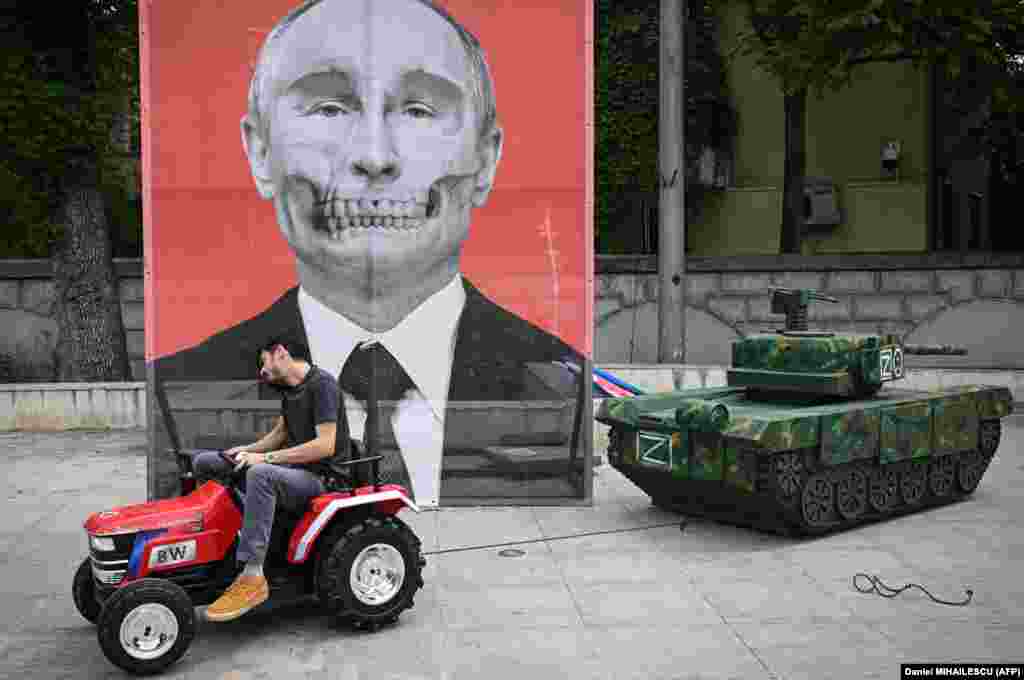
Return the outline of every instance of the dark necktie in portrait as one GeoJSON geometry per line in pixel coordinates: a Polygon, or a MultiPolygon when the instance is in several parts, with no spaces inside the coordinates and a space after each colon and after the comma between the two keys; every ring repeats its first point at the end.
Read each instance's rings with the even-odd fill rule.
{"type": "MultiPolygon", "coordinates": [[[[382,455],[382,479],[406,486],[419,505],[502,503],[549,504],[583,500],[588,493],[591,422],[589,333],[578,331],[571,342],[488,295],[465,266],[467,244],[485,242],[498,217],[478,218],[492,194],[509,196],[502,205],[530,199],[528,184],[503,185],[498,170],[510,139],[525,139],[530,130],[507,133],[498,110],[494,78],[482,44],[449,10],[429,0],[309,0],[277,18],[256,52],[246,101],[240,101],[242,152],[255,192],[272,211],[277,237],[287,244],[297,280],[265,308],[149,361],[149,376],[155,396],[151,419],[154,453],[171,446],[223,448],[256,440],[272,427],[283,396],[259,380],[258,355],[270,338],[286,338],[308,349],[309,363],[339,381],[351,438],[365,449],[367,436],[382,455]],[[368,409],[367,386],[373,381],[378,409],[368,409]]],[[[557,275],[546,285],[536,272],[516,270],[522,258],[480,246],[475,252],[492,289],[506,290],[510,300],[547,298],[581,330],[589,323],[592,296],[585,265],[563,278],[576,294],[578,308],[567,305],[557,275]]],[[[561,238],[579,247],[573,258],[593,257],[584,208],[584,180],[577,187],[546,190],[572,207],[561,238]]],[[[546,220],[548,259],[557,261],[551,217],[546,220]]],[[[157,273],[153,289],[173,286],[157,273]]],[[[260,262],[254,262],[250,276],[260,278],[260,262]]],[[[156,214],[153,230],[168,230],[156,214]]],[[[586,166],[580,152],[575,175],[586,166]]],[[[186,263],[189,252],[174,253],[186,263]]]]}

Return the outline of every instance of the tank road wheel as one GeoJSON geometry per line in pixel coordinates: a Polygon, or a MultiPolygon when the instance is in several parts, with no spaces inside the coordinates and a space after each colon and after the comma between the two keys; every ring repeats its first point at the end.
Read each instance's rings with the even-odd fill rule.
{"type": "Polygon", "coordinates": [[[923,499],[925,495],[927,483],[927,468],[926,464],[915,461],[911,461],[905,466],[900,476],[900,492],[904,502],[909,506],[914,506],[919,504],[923,499]]]}
{"type": "Polygon", "coordinates": [[[852,467],[840,474],[837,480],[835,492],[838,512],[845,520],[855,520],[864,515],[868,506],[868,485],[867,476],[864,471],[856,467],[852,467]]]}
{"type": "Polygon", "coordinates": [[[804,475],[804,467],[802,459],[798,452],[785,452],[774,457],[773,464],[777,490],[781,500],[793,499],[798,494],[803,483],[804,475]]]}
{"type": "Polygon", "coordinates": [[[978,486],[986,468],[988,463],[988,458],[982,454],[982,452],[977,450],[973,450],[962,453],[958,462],[957,469],[957,482],[960,489],[963,493],[968,494],[972,493],[978,486]]]}
{"type": "Polygon", "coordinates": [[[981,452],[986,458],[993,456],[998,447],[1001,439],[1001,421],[997,419],[981,421],[979,429],[979,447],[981,452]]]}
{"type": "Polygon", "coordinates": [[[946,455],[930,459],[929,463],[928,482],[929,488],[936,497],[943,498],[948,497],[952,492],[955,483],[956,469],[955,457],[951,455],[946,455]]]}
{"type": "Polygon", "coordinates": [[[805,485],[802,496],[802,515],[809,526],[816,527],[827,526],[831,518],[835,500],[832,482],[827,474],[821,472],[811,477],[805,485]]]}
{"type": "Polygon", "coordinates": [[[872,469],[870,475],[868,500],[872,508],[878,512],[885,513],[893,509],[897,503],[900,496],[900,477],[897,471],[891,466],[885,466],[872,469]]]}

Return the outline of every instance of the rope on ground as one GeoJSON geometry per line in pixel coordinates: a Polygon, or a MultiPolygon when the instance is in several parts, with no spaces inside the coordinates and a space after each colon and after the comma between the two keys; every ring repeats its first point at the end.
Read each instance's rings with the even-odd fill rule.
{"type": "Polygon", "coordinates": [[[973,590],[965,589],[966,596],[964,600],[957,602],[940,599],[931,594],[927,589],[917,583],[909,583],[898,589],[885,585],[877,576],[873,576],[863,573],[857,573],[853,578],[853,585],[860,593],[869,593],[873,592],[879,595],[890,599],[911,588],[917,588],[923,592],[936,603],[953,606],[965,606],[970,602],[973,596],[973,590]],[[864,589],[858,583],[858,579],[862,577],[872,584],[864,589]]]}
{"type": "Polygon", "coordinates": [[[601,535],[633,532],[674,526],[678,526],[681,530],[685,529],[686,523],[674,522],[656,524],[644,526],[619,529],[596,531],[559,536],[500,543],[453,548],[441,550],[422,552],[425,556],[499,548],[528,544],[540,543],[601,535]]]}

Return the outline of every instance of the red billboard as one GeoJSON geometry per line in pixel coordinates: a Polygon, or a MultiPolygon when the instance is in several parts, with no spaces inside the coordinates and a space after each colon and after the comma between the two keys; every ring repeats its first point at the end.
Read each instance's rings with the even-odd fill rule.
{"type": "MultiPolygon", "coordinates": [[[[432,455],[404,451],[398,429],[389,445],[398,451],[398,470],[426,504],[484,498],[526,503],[580,497],[580,487],[564,476],[564,462],[589,460],[587,380],[592,346],[592,7],[582,0],[506,3],[475,0],[229,0],[215,3],[141,2],[147,366],[155,396],[152,415],[154,470],[162,469],[160,450],[174,429],[180,447],[203,446],[214,435],[237,442],[258,436],[280,397],[258,382],[259,349],[272,337],[288,336],[308,348],[309,362],[338,378],[354,344],[380,340],[406,369],[425,412],[432,411],[438,423],[414,430],[444,442],[432,455]],[[542,471],[562,469],[555,480],[542,471]]],[[[348,398],[354,440],[363,438],[358,399],[348,398]]]]}

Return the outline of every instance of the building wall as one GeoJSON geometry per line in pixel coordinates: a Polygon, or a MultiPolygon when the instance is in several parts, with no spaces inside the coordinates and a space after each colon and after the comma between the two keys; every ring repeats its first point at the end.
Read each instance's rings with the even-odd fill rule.
{"type": "MultiPolygon", "coordinates": [[[[966,357],[907,357],[907,366],[959,369],[1024,369],[1024,348],[1019,339],[1024,336],[1024,258],[1019,256],[959,258],[934,256],[835,256],[815,258],[694,258],[688,260],[685,364],[692,365],[725,366],[731,361],[731,341],[752,333],[770,332],[782,326],[785,318],[770,313],[770,287],[816,288],[838,299],[839,303],[811,303],[808,317],[812,327],[843,333],[898,332],[907,344],[957,344],[969,349],[966,357]]],[[[653,263],[642,258],[607,258],[604,267],[599,267],[595,290],[595,362],[599,364],[657,364],[658,282],[653,263]]]]}
{"type": "MultiPolygon", "coordinates": [[[[928,74],[904,62],[862,65],[849,86],[837,91],[808,95],[806,121],[807,176],[828,178],[836,182],[843,224],[805,239],[804,254],[925,251],[927,247],[928,74]],[[882,178],[881,149],[886,141],[900,141],[902,150],[898,179],[882,178]]],[[[776,79],[756,66],[753,57],[738,57],[727,68],[728,88],[739,120],[734,146],[734,183],[730,188],[709,197],[699,223],[689,228],[688,239],[692,254],[699,256],[773,254],[778,252],[784,160],[784,101],[776,79]]],[[[745,27],[745,8],[727,3],[722,14],[722,49],[725,54],[733,48],[736,33],[745,27]]]]}
{"type": "MultiPolygon", "coordinates": [[[[840,299],[839,304],[813,303],[809,311],[813,325],[838,332],[899,332],[908,343],[948,343],[968,346],[968,357],[908,358],[908,365],[960,368],[1024,369],[1024,282],[1024,256],[868,255],[863,256],[687,258],[687,364],[721,366],[730,363],[730,342],[749,333],[775,329],[782,323],[781,317],[770,314],[769,287],[782,286],[820,289],[840,299]]],[[[657,362],[657,311],[658,289],[655,257],[600,257],[596,262],[594,360],[599,364],[645,364],[657,362]]],[[[50,264],[45,261],[0,261],[0,326],[8,330],[0,336],[0,354],[14,355],[18,374],[34,373],[19,381],[53,382],[53,356],[57,335],[50,264]]],[[[135,381],[144,381],[144,292],[141,261],[129,260],[117,262],[128,346],[135,381]]]]}
{"type": "MultiPolygon", "coordinates": [[[[6,329],[0,336],[0,382],[53,382],[56,378],[55,352],[58,336],[54,305],[56,297],[51,264],[49,260],[0,260],[0,328],[6,329]]],[[[132,379],[138,381],[145,380],[144,356],[145,352],[144,329],[144,289],[141,260],[117,260],[114,265],[118,276],[123,321],[125,326],[127,349],[132,369],[132,379]]]]}

